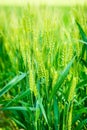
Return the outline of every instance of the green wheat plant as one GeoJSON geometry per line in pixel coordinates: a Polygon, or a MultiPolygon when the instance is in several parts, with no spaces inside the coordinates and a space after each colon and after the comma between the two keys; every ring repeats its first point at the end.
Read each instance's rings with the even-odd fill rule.
{"type": "Polygon", "coordinates": [[[1,7],[0,10],[0,58],[0,129],[3,130],[29,130],[79,130],[87,130],[87,67],[87,29],[85,29],[86,23],[86,6],[78,6],[70,8],[66,6],[62,7],[42,5],[38,6],[29,5],[25,8],[21,7],[1,7]],[[81,16],[80,17],[80,13],[85,14],[81,16]]]}

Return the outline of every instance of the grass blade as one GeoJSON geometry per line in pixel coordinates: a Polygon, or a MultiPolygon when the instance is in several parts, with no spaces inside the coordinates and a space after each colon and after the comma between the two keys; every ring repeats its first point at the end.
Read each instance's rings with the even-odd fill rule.
{"type": "Polygon", "coordinates": [[[76,21],[77,27],[78,25],[79,31],[81,36],[84,44],[82,48],[82,52],[81,56],[83,57],[85,53],[85,50],[87,54],[87,44],[84,43],[85,41],[87,43],[87,37],[80,24],[76,21]]]}
{"type": "Polygon", "coordinates": [[[50,102],[54,96],[59,88],[61,86],[65,79],[68,74],[69,71],[74,61],[76,56],[74,56],[74,57],[69,63],[60,76],[57,81],[53,88],[52,92],[50,96],[50,102]]]}
{"type": "Polygon", "coordinates": [[[13,102],[17,101],[16,102],[20,99],[21,99],[26,96],[28,96],[30,90],[28,88],[26,91],[22,92],[21,93],[17,95],[11,100],[10,101],[7,105],[6,103],[6,108],[9,104],[10,106],[13,102]]]}
{"type": "Polygon", "coordinates": [[[0,98],[2,96],[7,92],[15,85],[19,82],[26,77],[26,73],[22,73],[24,74],[18,75],[11,80],[5,87],[0,90],[0,98]]]}
{"type": "Polygon", "coordinates": [[[26,129],[25,125],[18,120],[12,117],[11,118],[12,120],[23,128],[26,129]]]}
{"type": "Polygon", "coordinates": [[[59,130],[58,126],[59,122],[59,115],[58,106],[58,102],[55,96],[54,101],[54,114],[55,126],[55,130],[59,130]]]}
{"type": "Polygon", "coordinates": [[[7,110],[15,110],[22,111],[26,111],[30,110],[31,111],[35,111],[36,109],[37,108],[29,107],[24,107],[20,106],[17,106],[13,107],[8,107],[0,108],[0,110],[4,110],[2,111],[7,110]]]}
{"type": "Polygon", "coordinates": [[[38,103],[42,112],[43,115],[47,124],[48,124],[48,122],[45,111],[44,107],[42,103],[42,100],[39,94],[38,99],[38,103]]]}
{"type": "Polygon", "coordinates": [[[79,29],[80,34],[82,38],[86,43],[87,41],[87,37],[80,24],[76,21],[76,23],[79,29]]]}

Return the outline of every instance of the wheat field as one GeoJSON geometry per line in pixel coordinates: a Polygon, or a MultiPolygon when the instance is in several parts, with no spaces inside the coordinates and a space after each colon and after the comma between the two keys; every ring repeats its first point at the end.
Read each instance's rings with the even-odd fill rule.
{"type": "Polygon", "coordinates": [[[70,6],[68,5],[55,5],[39,4],[38,6],[29,4],[25,6],[16,6],[1,4],[0,7],[0,130],[87,130],[87,18],[87,8],[86,4],[78,4],[70,6]]]}

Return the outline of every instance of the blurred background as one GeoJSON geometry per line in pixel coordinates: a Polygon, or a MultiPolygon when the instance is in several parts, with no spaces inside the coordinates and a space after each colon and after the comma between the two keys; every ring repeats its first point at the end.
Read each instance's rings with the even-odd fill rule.
{"type": "Polygon", "coordinates": [[[87,0],[2,0],[4,1],[0,0],[0,5],[18,5],[23,6],[23,5],[28,3],[33,4],[38,4],[36,5],[41,4],[45,4],[56,5],[54,4],[59,5],[68,5],[72,6],[70,5],[80,4],[84,4],[84,2],[87,3],[87,0]]]}

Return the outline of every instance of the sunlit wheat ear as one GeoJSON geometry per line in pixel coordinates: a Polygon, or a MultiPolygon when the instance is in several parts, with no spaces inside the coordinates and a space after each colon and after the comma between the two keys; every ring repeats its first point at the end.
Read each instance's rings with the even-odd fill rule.
{"type": "Polygon", "coordinates": [[[49,71],[47,70],[45,71],[46,83],[46,87],[50,86],[49,85],[49,71]]]}
{"type": "Polygon", "coordinates": [[[58,77],[58,72],[54,69],[56,68],[52,68],[51,70],[52,80],[53,78],[52,84],[52,88],[54,86],[56,82],[58,77]]]}
{"type": "Polygon", "coordinates": [[[72,84],[70,89],[68,98],[68,102],[72,101],[74,97],[76,85],[77,82],[77,78],[75,77],[73,77],[72,84]]]}
{"type": "Polygon", "coordinates": [[[33,70],[30,70],[29,79],[29,83],[31,92],[33,92],[35,96],[37,96],[37,92],[38,94],[35,81],[35,78],[33,74],[33,70]]]}
{"type": "Polygon", "coordinates": [[[36,61],[37,59],[38,69],[38,77],[39,79],[45,77],[46,71],[44,63],[44,60],[42,56],[42,53],[37,49],[35,53],[36,61]]]}
{"type": "Polygon", "coordinates": [[[67,44],[64,44],[63,46],[61,58],[62,58],[62,66],[65,67],[67,63],[67,44]]]}

